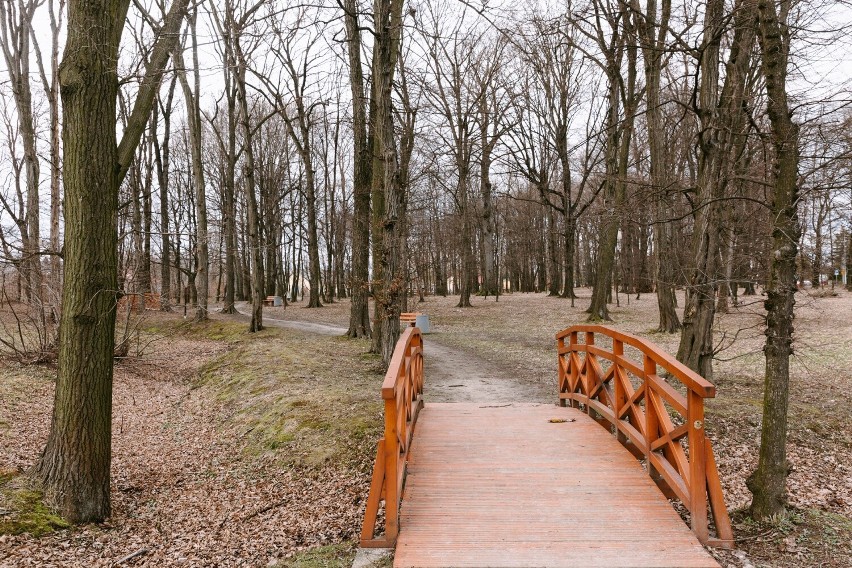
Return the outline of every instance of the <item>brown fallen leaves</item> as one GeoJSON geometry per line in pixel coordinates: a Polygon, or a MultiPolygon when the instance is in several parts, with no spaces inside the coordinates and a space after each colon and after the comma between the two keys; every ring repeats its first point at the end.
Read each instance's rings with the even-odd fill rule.
{"type": "MultiPolygon", "coordinates": [[[[174,337],[158,343],[143,360],[129,360],[117,365],[115,374],[112,491],[113,514],[108,523],[80,527],[37,538],[28,535],[0,536],[0,567],[111,566],[125,558],[124,566],[272,566],[301,550],[352,539],[360,528],[361,505],[369,487],[367,468],[351,469],[330,465],[314,467],[282,465],[273,453],[260,455],[242,451],[245,441],[231,428],[221,428],[229,413],[207,388],[195,388],[194,380],[200,368],[228,349],[227,343],[196,338],[174,337]]],[[[0,367],[0,421],[9,425],[0,432],[0,467],[24,469],[35,460],[46,436],[52,402],[52,383],[38,372],[0,367]]]]}

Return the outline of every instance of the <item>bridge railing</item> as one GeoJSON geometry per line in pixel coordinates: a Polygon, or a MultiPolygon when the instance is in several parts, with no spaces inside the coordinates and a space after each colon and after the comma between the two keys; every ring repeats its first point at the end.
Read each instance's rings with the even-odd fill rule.
{"type": "Polygon", "coordinates": [[[557,333],[559,365],[559,404],[581,408],[616,436],[619,441],[639,459],[645,461],[649,474],[667,497],[679,499],[690,512],[691,527],[701,542],[713,546],[728,548],[733,547],[733,534],[710,441],[705,432],[704,399],[715,397],[715,386],[682,364],[651,342],[599,325],[576,325],[557,333]],[[708,515],[708,502],[717,536],[711,539],[708,515]],[[611,351],[595,341],[600,335],[611,340],[611,351]]]}
{"type": "Polygon", "coordinates": [[[360,540],[362,547],[393,547],[399,530],[399,509],[405,477],[409,449],[418,414],[423,405],[423,344],[420,329],[415,327],[407,327],[398,341],[382,386],[382,396],[384,400],[384,437],[378,441],[377,452],[360,540]],[[384,501],[384,536],[375,536],[381,501],[384,501]]]}

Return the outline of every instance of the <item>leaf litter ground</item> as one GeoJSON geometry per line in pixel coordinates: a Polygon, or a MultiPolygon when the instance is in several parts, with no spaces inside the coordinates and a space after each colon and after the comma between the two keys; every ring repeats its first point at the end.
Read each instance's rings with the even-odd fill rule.
{"type": "MultiPolygon", "coordinates": [[[[181,319],[154,315],[143,339],[159,338],[141,356],[117,364],[114,413],[113,516],[108,524],[58,531],[44,537],[0,535],[0,566],[108,566],[137,552],[124,566],[259,566],[276,565],[345,566],[350,562],[381,422],[378,361],[365,353],[367,344],[290,329],[273,329],[249,338],[240,319],[219,317],[203,327],[184,328],[181,319]]],[[[836,297],[798,296],[795,349],[791,380],[790,475],[791,514],[775,523],[755,524],[742,511],[734,514],[738,548],[734,553],[715,552],[723,566],[851,566],[852,558],[852,436],[849,431],[852,354],[852,295],[842,292],[836,297]]],[[[542,402],[555,398],[554,332],[584,320],[590,290],[581,289],[574,309],[567,300],[536,294],[505,295],[500,300],[476,298],[472,309],[454,308],[455,298],[432,298],[409,309],[429,313],[435,333],[426,336],[426,353],[451,360],[432,369],[437,379],[433,397],[482,396],[463,377],[467,373],[496,388],[500,396],[542,402]]],[[[762,298],[754,295],[718,318],[716,336],[721,348],[714,368],[718,397],[708,404],[708,430],[713,440],[730,510],[748,506],[745,478],[754,469],[759,438],[763,363],[762,298]]],[[[47,435],[53,387],[50,368],[8,365],[0,373],[0,483],[32,465],[47,435]]],[[[656,342],[674,353],[678,337],[656,333],[656,297],[647,294],[638,299],[620,295],[620,307],[613,307],[613,325],[656,342]]],[[[319,309],[304,309],[299,305],[264,310],[268,318],[346,327],[349,304],[345,300],[319,309]]]]}

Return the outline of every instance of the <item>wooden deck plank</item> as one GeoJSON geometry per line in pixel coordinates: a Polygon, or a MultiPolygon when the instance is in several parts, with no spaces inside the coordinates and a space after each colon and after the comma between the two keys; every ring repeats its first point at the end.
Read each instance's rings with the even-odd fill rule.
{"type": "Polygon", "coordinates": [[[600,426],[575,409],[544,405],[427,404],[421,412],[412,446],[400,520],[400,530],[394,563],[396,567],[496,566],[718,567],[630,453],[600,426]],[[566,418],[566,423],[549,423],[550,418],[566,418]]]}

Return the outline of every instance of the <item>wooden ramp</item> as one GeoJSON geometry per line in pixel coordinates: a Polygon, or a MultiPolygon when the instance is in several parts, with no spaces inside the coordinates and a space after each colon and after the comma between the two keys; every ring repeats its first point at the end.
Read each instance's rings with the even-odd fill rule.
{"type": "Polygon", "coordinates": [[[420,413],[410,450],[404,491],[401,502],[394,567],[498,566],[700,567],[718,566],[633,456],[607,431],[580,410],[555,406],[519,404],[495,406],[468,404],[427,404],[420,413]],[[556,424],[550,419],[567,420],[556,424]]]}

